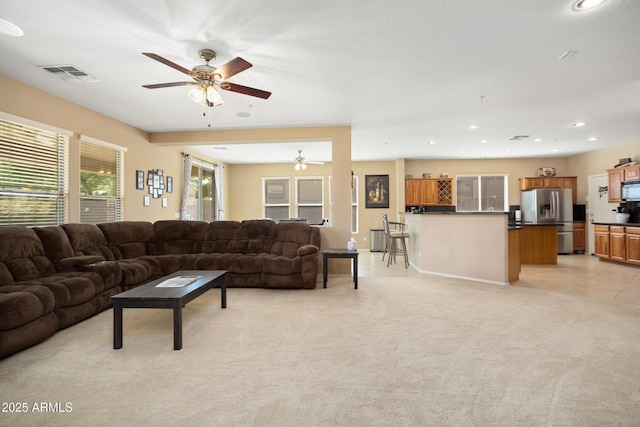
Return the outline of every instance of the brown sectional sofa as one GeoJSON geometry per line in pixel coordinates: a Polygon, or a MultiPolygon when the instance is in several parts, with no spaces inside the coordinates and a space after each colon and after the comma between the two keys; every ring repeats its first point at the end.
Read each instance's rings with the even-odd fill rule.
{"type": "Polygon", "coordinates": [[[45,227],[0,227],[0,359],[44,340],[60,329],[70,326],[111,307],[110,296],[179,270],[227,270],[227,287],[315,288],[318,271],[318,255],[321,243],[319,229],[300,222],[276,223],[270,220],[222,221],[211,222],[169,220],[156,222],[126,221],[97,224],[68,224],[45,227]]]}

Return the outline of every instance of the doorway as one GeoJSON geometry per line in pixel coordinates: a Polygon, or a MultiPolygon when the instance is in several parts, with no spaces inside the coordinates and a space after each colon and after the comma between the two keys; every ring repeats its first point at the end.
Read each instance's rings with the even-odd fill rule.
{"type": "Polygon", "coordinates": [[[587,216],[587,229],[588,253],[593,254],[595,250],[594,245],[594,222],[605,222],[610,223],[614,222],[616,209],[618,204],[608,202],[608,174],[598,174],[588,176],[588,194],[586,206],[587,216]]]}

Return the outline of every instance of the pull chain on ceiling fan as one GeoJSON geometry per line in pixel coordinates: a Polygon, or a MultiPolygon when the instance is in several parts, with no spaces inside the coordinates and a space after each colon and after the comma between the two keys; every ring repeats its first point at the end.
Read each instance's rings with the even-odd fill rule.
{"type": "Polygon", "coordinates": [[[252,64],[243,59],[238,57],[217,68],[209,65],[210,61],[215,60],[216,56],[215,50],[203,49],[199,51],[200,58],[205,61],[205,65],[198,65],[189,70],[154,53],[144,53],[142,54],[190,76],[194,81],[176,82],[146,85],[142,86],[149,89],[194,85],[188,93],[189,97],[198,104],[209,108],[221,105],[224,101],[217,89],[221,89],[264,99],[268,99],[271,93],[266,91],[240,85],[225,80],[251,67],[252,64]]]}

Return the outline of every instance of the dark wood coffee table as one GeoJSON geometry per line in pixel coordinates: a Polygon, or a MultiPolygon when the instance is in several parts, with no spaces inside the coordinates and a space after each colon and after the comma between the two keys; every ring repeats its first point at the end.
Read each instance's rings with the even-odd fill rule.
{"type": "MultiPolygon", "coordinates": [[[[173,309],[174,337],[174,350],[180,350],[182,346],[182,308],[188,303],[212,288],[221,287],[221,308],[226,308],[226,271],[222,270],[209,271],[203,270],[181,270],[130,290],[111,296],[114,308],[114,349],[120,349],[123,345],[123,327],[122,314],[123,308],[168,308],[173,309]],[[199,277],[183,287],[164,287],[169,279],[188,278],[199,277]]],[[[183,279],[187,281],[192,279],[183,279]]]]}

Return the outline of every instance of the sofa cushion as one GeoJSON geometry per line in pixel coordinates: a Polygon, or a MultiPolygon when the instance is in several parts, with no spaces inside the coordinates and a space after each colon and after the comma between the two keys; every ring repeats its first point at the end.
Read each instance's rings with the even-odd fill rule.
{"type": "Polygon", "coordinates": [[[208,225],[205,221],[201,221],[162,220],[154,223],[155,243],[155,247],[153,253],[156,255],[179,254],[193,254],[202,252],[205,237],[208,225]]]}
{"type": "Polygon", "coordinates": [[[114,259],[128,259],[135,258],[147,255],[148,245],[154,241],[154,227],[151,222],[139,221],[120,221],[97,224],[102,231],[108,245],[114,255],[114,259]]]}
{"type": "Polygon", "coordinates": [[[53,264],[57,264],[62,259],[69,258],[74,256],[74,251],[67,235],[63,228],[59,226],[45,226],[43,227],[34,227],[33,230],[35,231],[43,245],[46,255],[53,264]]]}
{"type": "Polygon", "coordinates": [[[297,252],[300,247],[310,243],[311,237],[311,228],[308,223],[298,222],[284,222],[276,224],[274,240],[270,253],[277,255],[282,255],[288,257],[294,257],[298,255],[297,252]]]}
{"type": "Polygon", "coordinates": [[[107,246],[107,242],[104,235],[99,227],[94,224],[64,224],[60,226],[65,230],[70,242],[76,256],[94,255],[101,256],[106,260],[115,260],[113,254],[107,246]]]}
{"type": "Polygon", "coordinates": [[[54,297],[51,291],[45,287],[38,285],[11,285],[0,287],[0,331],[13,329],[31,322],[49,313],[52,313],[55,307],[55,302],[54,297]]]}
{"type": "Polygon", "coordinates": [[[39,238],[33,229],[25,227],[0,227],[0,241],[11,243],[0,245],[0,286],[12,284],[16,282],[33,279],[52,274],[56,272],[55,268],[51,262],[45,255],[45,251],[39,238]]]}
{"type": "Polygon", "coordinates": [[[208,225],[203,248],[203,252],[208,253],[220,253],[218,254],[233,252],[232,247],[235,247],[235,242],[238,237],[240,226],[240,222],[236,221],[212,221],[208,225]]]}
{"type": "Polygon", "coordinates": [[[235,242],[230,242],[230,248],[232,252],[237,252],[245,254],[250,253],[258,253],[269,252],[273,243],[275,222],[271,220],[246,220],[241,222],[235,242]]]}

